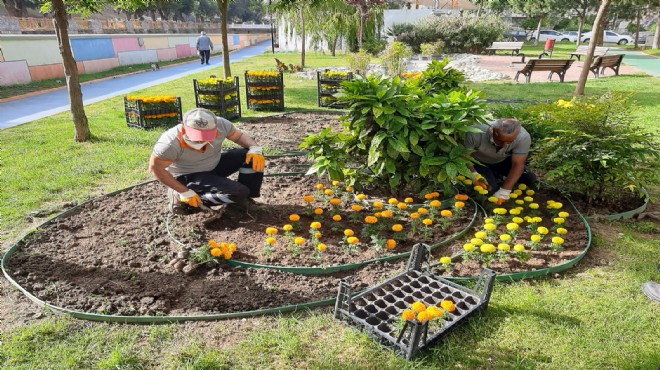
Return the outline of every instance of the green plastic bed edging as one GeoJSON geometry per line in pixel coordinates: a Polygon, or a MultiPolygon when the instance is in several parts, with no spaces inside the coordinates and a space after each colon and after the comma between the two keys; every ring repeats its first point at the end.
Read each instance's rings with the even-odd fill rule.
{"type": "MultiPolygon", "coordinates": [[[[528,271],[505,274],[499,274],[495,276],[498,281],[515,281],[530,278],[534,278],[543,276],[554,273],[560,272],[568,269],[581,260],[586,254],[591,245],[592,237],[591,229],[585,217],[578,211],[576,207],[569,198],[565,197],[565,198],[570,204],[585,226],[587,233],[587,239],[584,250],[574,258],[562,264],[541,269],[528,271]]],[[[475,280],[478,276],[468,277],[462,277],[442,276],[446,279],[457,282],[475,280]]],[[[430,265],[430,268],[438,265],[435,263],[430,265]]]]}
{"type": "MultiPolygon", "coordinates": [[[[642,197],[644,200],[644,204],[637,208],[632,210],[620,213],[614,214],[602,215],[598,217],[611,221],[615,220],[632,218],[632,217],[645,211],[647,207],[650,200],[650,197],[648,193],[645,189],[641,189],[642,197]]],[[[597,219],[594,217],[586,217],[591,220],[597,219]]]]}

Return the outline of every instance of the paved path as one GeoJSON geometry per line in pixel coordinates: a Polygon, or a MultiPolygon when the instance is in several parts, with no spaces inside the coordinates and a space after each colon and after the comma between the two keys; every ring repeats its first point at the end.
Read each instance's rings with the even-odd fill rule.
{"type": "MultiPolygon", "coordinates": [[[[199,61],[195,61],[164,67],[159,70],[120,76],[102,80],[89,82],[82,84],[83,100],[85,105],[93,103],[119,95],[125,94],[176,79],[201,71],[222,66],[222,55],[210,58],[211,65],[200,65],[199,61]]],[[[67,88],[63,88],[47,92],[0,103],[0,129],[9,127],[39,119],[47,116],[70,110],[67,88]]],[[[260,54],[270,47],[270,41],[265,41],[256,45],[240,49],[230,53],[230,61],[234,62],[260,54]]]]}
{"type": "Polygon", "coordinates": [[[624,64],[635,67],[643,71],[648,74],[656,77],[660,77],[660,57],[656,57],[645,54],[643,52],[639,51],[624,49],[615,49],[610,53],[622,53],[626,55],[623,60],[624,64]]]}

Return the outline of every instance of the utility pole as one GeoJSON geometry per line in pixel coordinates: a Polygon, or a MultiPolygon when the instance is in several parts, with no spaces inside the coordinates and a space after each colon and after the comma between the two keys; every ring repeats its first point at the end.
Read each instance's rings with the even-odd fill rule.
{"type": "Polygon", "coordinates": [[[272,2],[272,0],[269,0],[269,10],[270,22],[271,42],[271,48],[273,55],[274,53],[275,46],[274,43],[274,35],[275,27],[273,23],[272,6],[271,8],[272,2]]]}

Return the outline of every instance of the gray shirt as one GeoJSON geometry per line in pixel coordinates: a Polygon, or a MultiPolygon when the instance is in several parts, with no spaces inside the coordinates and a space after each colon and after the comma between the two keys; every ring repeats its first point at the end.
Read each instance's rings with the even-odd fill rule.
{"type": "Polygon", "coordinates": [[[213,44],[209,37],[206,35],[200,35],[197,39],[196,46],[197,50],[213,50],[213,44]]]}
{"type": "Polygon", "coordinates": [[[196,150],[185,145],[182,138],[182,123],[176,126],[171,128],[162,134],[156,143],[152,153],[157,157],[164,160],[174,161],[165,169],[175,177],[187,174],[201,172],[205,172],[213,170],[220,161],[222,148],[222,142],[229,136],[233,134],[236,130],[232,123],[224,118],[217,117],[217,129],[218,133],[215,139],[202,150],[196,150]]]}
{"type": "Polygon", "coordinates": [[[500,148],[495,145],[492,141],[492,136],[489,131],[490,125],[486,124],[472,126],[481,130],[475,133],[471,132],[466,135],[464,143],[467,148],[475,149],[472,155],[475,159],[484,164],[493,164],[501,162],[506,158],[512,155],[528,155],[531,144],[531,138],[528,132],[522,126],[514,141],[500,148]]]}

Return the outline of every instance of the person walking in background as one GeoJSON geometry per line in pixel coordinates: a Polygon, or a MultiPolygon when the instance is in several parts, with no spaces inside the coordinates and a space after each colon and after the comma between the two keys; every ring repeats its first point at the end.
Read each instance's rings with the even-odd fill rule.
{"type": "Polygon", "coordinates": [[[213,44],[210,38],[206,34],[206,32],[202,31],[196,42],[196,48],[201,59],[201,64],[209,64],[210,53],[213,48],[213,44]]]}

